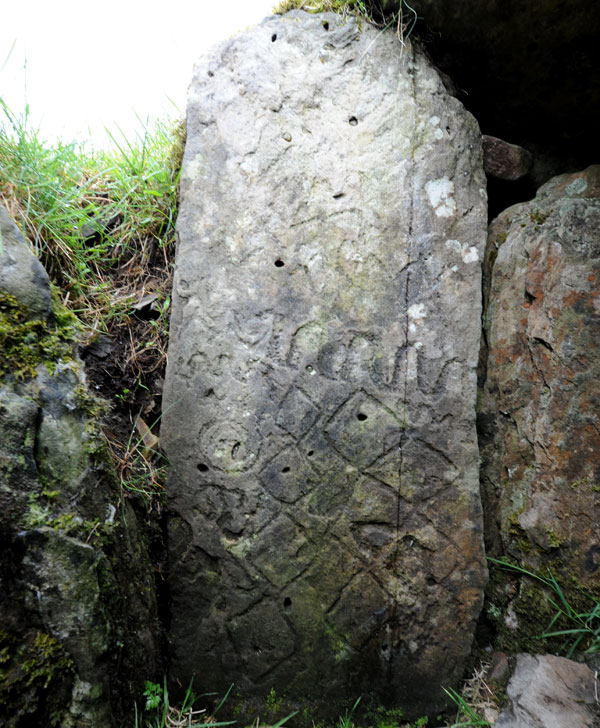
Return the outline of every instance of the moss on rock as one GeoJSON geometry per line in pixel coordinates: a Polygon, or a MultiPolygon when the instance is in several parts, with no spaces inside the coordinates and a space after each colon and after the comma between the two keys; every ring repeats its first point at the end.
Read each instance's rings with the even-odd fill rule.
{"type": "Polygon", "coordinates": [[[23,728],[34,725],[41,725],[40,720],[48,721],[44,725],[56,726],[61,724],[61,706],[70,693],[73,682],[73,662],[59,641],[44,631],[30,631],[21,639],[17,639],[14,635],[2,630],[0,634],[0,711],[6,718],[5,728],[23,728]]]}
{"type": "Polygon", "coordinates": [[[50,322],[39,319],[30,319],[27,311],[16,297],[0,289],[0,350],[4,354],[0,360],[0,378],[11,374],[20,380],[37,376],[37,366],[43,362],[51,373],[60,359],[69,360],[73,358],[73,347],[79,328],[75,318],[60,303],[57,295],[53,295],[54,320],[50,322]]]}

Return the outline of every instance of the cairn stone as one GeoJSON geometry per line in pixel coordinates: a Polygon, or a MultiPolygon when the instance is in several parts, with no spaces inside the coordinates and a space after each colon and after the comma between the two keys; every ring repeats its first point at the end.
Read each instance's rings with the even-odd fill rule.
{"type": "MultiPolygon", "coordinates": [[[[482,482],[485,489],[490,542],[494,540],[493,527],[497,524],[494,551],[514,556],[524,568],[543,573],[550,567],[574,604],[581,596],[580,585],[591,591],[596,588],[600,561],[600,534],[597,485],[600,472],[600,435],[598,429],[598,380],[600,376],[600,164],[579,172],[555,177],[539,189],[534,200],[509,207],[491,223],[486,262],[489,296],[486,313],[487,376],[480,404],[482,482]]],[[[539,623],[527,624],[526,594],[515,595],[513,629],[539,634],[539,623]]],[[[555,611],[548,607],[548,620],[555,611]]]]}
{"type": "Polygon", "coordinates": [[[187,142],[182,173],[179,234],[161,439],[172,467],[168,488],[173,683],[188,684],[193,675],[202,688],[224,690],[231,684],[257,704],[273,689],[290,707],[311,703],[332,714],[360,694],[422,714],[444,703],[441,685],[454,685],[461,675],[480,608],[485,580],[475,421],[476,377],[481,315],[481,262],[486,236],[486,194],[478,123],[445,90],[438,74],[418,49],[350,18],[296,11],[270,19],[216,47],[197,63],[189,97],[187,142]]]}

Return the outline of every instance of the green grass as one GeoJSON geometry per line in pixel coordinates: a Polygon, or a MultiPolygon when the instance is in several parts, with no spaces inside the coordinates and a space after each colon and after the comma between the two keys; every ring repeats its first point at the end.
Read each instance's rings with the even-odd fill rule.
{"type": "Polygon", "coordinates": [[[211,714],[207,714],[206,709],[194,707],[200,698],[209,697],[205,695],[196,696],[193,691],[191,682],[187,690],[182,703],[177,706],[171,704],[165,678],[163,685],[146,681],[144,694],[145,706],[140,712],[135,704],[135,728],[180,728],[195,726],[202,726],[210,728],[232,725],[236,721],[216,721],[214,717],[228,697],[229,691],[225,695],[216,708],[211,714]]]}
{"type": "Polygon", "coordinates": [[[344,715],[339,717],[337,725],[337,728],[353,728],[354,724],[353,719],[354,714],[360,702],[361,698],[359,697],[355,702],[351,709],[346,711],[344,715]]]}
{"type": "Polygon", "coordinates": [[[456,718],[449,728],[483,727],[492,725],[491,723],[481,718],[472,706],[458,693],[455,690],[443,688],[445,692],[455,704],[457,708],[457,713],[456,718]]]}
{"type": "MultiPolygon", "coordinates": [[[[114,151],[89,151],[77,142],[48,144],[30,124],[28,110],[17,116],[0,98],[0,202],[7,208],[49,274],[61,303],[74,313],[82,327],[78,337],[83,344],[90,344],[101,332],[112,336],[127,383],[112,397],[131,427],[129,434],[106,432],[123,491],[140,496],[147,502],[162,491],[164,463],[140,432],[142,421],[138,396],[154,378],[162,376],[166,361],[172,269],[174,260],[179,177],[184,143],[183,123],[158,123],[152,128],[143,126],[134,139],[112,135],[114,151]],[[153,315],[143,320],[136,313],[135,304],[149,295],[153,299],[153,315]]],[[[18,364],[27,376],[32,374],[30,350],[23,350],[21,360],[11,355],[13,370],[18,364]]],[[[61,342],[45,336],[38,347],[49,361],[61,342]]],[[[18,346],[20,329],[14,327],[0,342],[10,352],[18,346]]],[[[148,421],[158,429],[156,413],[148,421]]],[[[5,319],[8,311],[6,301],[0,312],[5,319]]]]}
{"type": "Polygon", "coordinates": [[[282,0],[274,7],[273,12],[277,14],[282,14],[291,10],[298,9],[304,10],[311,13],[326,12],[334,12],[345,15],[354,14],[369,19],[371,18],[372,3],[367,0],[282,0]]]}
{"type": "MultiPolygon", "coordinates": [[[[165,678],[163,686],[146,680],[144,693],[145,707],[141,712],[135,705],[135,719],[134,728],[190,728],[194,726],[202,726],[206,728],[215,728],[234,725],[237,721],[217,721],[215,717],[225,703],[233,687],[233,684],[210,713],[204,708],[194,708],[200,700],[214,697],[214,693],[195,696],[191,682],[180,706],[171,705],[165,678]]],[[[296,715],[296,711],[276,722],[269,728],[282,728],[290,719],[296,715]]],[[[258,728],[260,720],[255,723],[258,728]]]]}
{"type": "Polygon", "coordinates": [[[417,13],[406,0],[399,1],[397,10],[387,10],[395,4],[387,2],[380,3],[375,0],[281,0],[273,9],[274,14],[283,14],[291,10],[298,9],[311,13],[328,12],[334,12],[343,16],[354,16],[381,28],[396,27],[399,38],[403,41],[407,39],[413,31],[418,18],[417,13]]]}
{"type": "MultiPolygon", "coordinates": [[[[89,328],[106,331],[112,318],[125,315],[141,286],[150,291],[153,268],[169,269],[172,258],[170,248],[175,236],[174,227],[177,204],[177,189],[182,151],[182,133],[175,125],[158,123],[154,129],[144,128],[133,141],[112,137],[117,151],[89,152],[79,143],[48,145],[30,125],[27,110],[18,117],[0,100],[0,199],[16,220],[51,277],[61,290],[63,299],[89,328]]],[[[164,301],[166,288],[158,285],[159,301],[164,301]]]]}
{"type": "Polygon", "coordinates": [[[564,592],[551,570],[547,569],[547,576],[540,575],[504,560],[489,558],[488,560],[504,569],[529,577],[546,589],[543,594],[555,611],[554,615],[543,633],[539,635],[537,639],[564,638],[563,643],[559,651],[564,651],[567,657],[571,658],[575,653],[580,652],[587,655],[597,654],[600,650],[600,603],[580,588],[581,595],[588,604],[588,608],[581,610],[575,609],[567,599],[564,592]],[[566,626],[557,629],[559,623],[566,626]]]}

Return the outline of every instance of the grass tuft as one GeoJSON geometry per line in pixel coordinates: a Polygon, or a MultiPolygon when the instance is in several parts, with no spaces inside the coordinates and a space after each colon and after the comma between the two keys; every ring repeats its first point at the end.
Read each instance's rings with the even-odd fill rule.
{"type": "MultiPolygon", "coordinates": [[[[162,490],[163,465],[158,450],[158,440],[152,429],[159,426],[160,395],[150,389],[161,380],[166,361],[171,283],[175,249],[175,225],[178,203],[178,186],[185,136],[183,122],[158,123],[151,129],[144,125],[133,140],[112,135],[115,151],[89,151],[79,143],[48,144],[30,124],[28,110],[16,116],[0,98],[0,201],[13,217],[50,276],[61,304],[74,314],[82,327],[77,336],[84,350],[103,337],[114,345],[109,357],[87,376],[103,382],[95,388],[110,399],[124,423],[116,429],[114,412],[107,439],[120,473],[123,493],[140,494],[147,503],[162,490]],[[142,419],[155,420],[149,428],[142,419]]],[[[38,337],[40,352],[20,346],[18,363],[25,375],[32,375],[31,358],[40,357],[51,362],[64,353],[59,329],[53,339],[38,337]]],[[[10,354],[34,323],[23,322],[0,341],[10,354]]],[[[5,318],[10,312],[10,301],[4,301],[0,313],[5,318]]]]}
{"type": "Polygon", "coordinates": [[[143,293],[158,291],[162,300],[168,287],[162,271],[156,279],[157,270],[169,270],[175,233],[175,217],[183,132],[173,125],[158,123],[154,130],[144,129],[133,142],[113,138],[117,152],[88,152],[78,143],[48,145],[29,124],[27,112],[18,117],[0,100],[4,123],[0,127],[0,199],[18,223],[51,277],[61,290],[63,298],[91,330],[108,330],[111,320],[128,315],[133,301],[143,293]]]}
{"type": "Polygon", "coordinates": [[[144,693],[145,703],[145,708],[139,712],[135,704],[135,728],[190,728],[194,726],[204,726],[204,728],[218,728],[231,725],[236,721],[224,721],[218,722],[214,717],[228,696],[229,690],[217,708],[209,715],[205,709],[195,709],[194,704],[201,698],[206,696],[195,696],[192,683],[188,687],[182,705],[176,706],[171,704],[165,678],[162,686],[146,680],[144,693]]]}
{"type": "Polygon", "coordinates": [[[481,717],[475,708],[470,700],[468,701],[461,695],[451,688],[447,689],[443,688],[445,693],[450,697],[457,707],[457,713],[456,718],[449,728],[480,727],[490,726],[493,724],[481,717]]]}
{"type": "Polygon", "coordinates": [[[564,651],[568,658],[572,658],[576,653],[581,652],[586,655],[592,655],[600,652],[600,603],[582,589],[578,589],[588,606],[584,609],[580,610],[573,607],[550,569],[547,570],[547,576],[543,576],[507,561],[488,557],[488,560],[506,570],[512,571],[532,579],[546,589],[544,596],[555,611],[554,615],[543,633],[537,639],[564,638],[560,651],[564,651]],[[558,624],[565,625],[559,628],[558,624]]]}
{"type": "Polygon", "coordinates": [[[385,29],[395,25],[398,37],[403,42],[409,38],[415,27],[418,17],[417,13],[406,0],[400,0],[397,10],[388,10],[387,6],[391,7],[395,3],[382,3],[375,0],[281,0],[273,9],[274,14],[283,14],[291,10],[299,9],[311,13],[334,12],[344,17],[354,16],[377,27],[385,29]]]}
{"type": "MultiPolygon", "coordinates": [[[[203,726],[203,728],[217,728],[234,725],[237,721],[217,721],[215,717],[226,701],[234,685],[231,685],[216,707],[210,713],[205,709],[194,709],[200,698],[208,698],[215,695],[211,693],[207,693],[200,696],[195,695],[192,688],[193,681],[189,684],[181,706],[171,705],[165,678],[163,686],[146,680],[144,695],[146,700],[145,711],[138,712],[137,705],[135,705],[135,728],[190,728],[194,726],[203,726]]],[[[290,719],[296,715],[297,711],[276,722],[269,728],[282,728],[290,719]]],[[[261,720],[257,719],[254,725],[258,728],[261,720]]]]}

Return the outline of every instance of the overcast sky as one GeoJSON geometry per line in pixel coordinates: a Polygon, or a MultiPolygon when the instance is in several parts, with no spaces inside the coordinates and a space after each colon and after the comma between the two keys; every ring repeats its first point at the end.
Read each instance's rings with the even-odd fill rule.
{"type": "Polygon", "coordinates": [[[108,138],[103,126],[115,129],[115,123],[129,133],[136,127],[136,112],[141,118],[184,115],[186,91],[194,61],[205,49],[245,27],[258,23],[271,12],[275,0],[101,0],[19,0],[3,4],[0,28],[0,98],[18,115],[28,101],[32,120],[47,140],[60,136],[66,141],[91,139],[96,147],[106,146],[108,138]],[[180,108],[179,114],[170,100],[180,108]]]}

